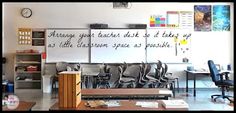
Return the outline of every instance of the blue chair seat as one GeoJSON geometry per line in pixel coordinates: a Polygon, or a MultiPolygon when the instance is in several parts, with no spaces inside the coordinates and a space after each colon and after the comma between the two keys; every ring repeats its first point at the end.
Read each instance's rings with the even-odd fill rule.
{"type": "Polygon", "coordinates": [[[233,86],[234,85],[234,81],[230,80],[223,80],[223,82],[219,81],[216,81],[215,84],[218,85],[222,85],[220,86],[224,85],[229,86],[233,86]]]}

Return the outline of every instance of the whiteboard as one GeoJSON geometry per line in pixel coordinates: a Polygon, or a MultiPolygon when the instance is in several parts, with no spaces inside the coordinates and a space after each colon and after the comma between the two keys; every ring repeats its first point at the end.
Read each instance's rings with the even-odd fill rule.
{"type": "Polygon", "coordinates": [[[146,31],[146,29],[91,29],[91,35],[93,35],[93,37],[91,37],[91,63],[104,63],[102,62],[109,63],[121,63],[125,62],[130,63],[136,63],[145,62],[146,58],[145,53],[145,48],[146,40],[143,36],[145,35],[146,31]]]}
{"type": "Polygon", "coordinates": [[[89,29],[47,29],[46,32],[46,61],[47,63],[52,62],[58,62],[62,61],[69,62],[75,62],[88,63],[89,61],[89,40],[90,36],[89,29]]]}
{"type": "Polygon", "coordinates": [[[191,30],[183,29],[149,29],[148,28],[147,33],[151,36],[147,37],[147,43],[146,47],[147,53],[147,62],[157,62],[157,60],[161,60],[162,62],[169,63],[181,63],[183,62],[183,58],[187,58],[187,59],[191,60],[191,44],[192,32],[191,30]]]}

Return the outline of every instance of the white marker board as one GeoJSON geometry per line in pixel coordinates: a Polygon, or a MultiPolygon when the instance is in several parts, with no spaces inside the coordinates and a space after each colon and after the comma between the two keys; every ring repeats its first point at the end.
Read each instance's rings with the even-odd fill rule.
{"type": "Polygon", "coordinates": [[[47,45],[46,50],[47,54],[46,58],[46,62],[56,62],[63,61],[70,62],[93,63],[121,63],[125,62],[129,63],[152,62],[157,62],[157,60],[167,63],[183,63],[183,58],[190,60],[191,52],[191,45],[192,31],[185,29],[90,29],[47,29],[46,32],[46,43],[47,45]]]}
{"type": "Polygon", "coordinates": [[[109,63],[121,63],[125,62],[130,63],[136,63],[145,62],[145,46],[146,40],[143,36],[145,35],[146,31],[146,29],[91,29],[91,33],[94,37],[91,37],[91,45],[95,45],[91,47],[91,63],[104,63],[102,62],[109,63]]]}
{"type": "Polygon", "coordinates": [[[46,62],[48,63],[64,61],[67,62],[75,62],[88,63],[89,61],[89,40],[90,36],[89,29],[47,29],[46,32],[46,62]],[[86,46],[81,46],[81,45],[85,45],[86,46]]]}

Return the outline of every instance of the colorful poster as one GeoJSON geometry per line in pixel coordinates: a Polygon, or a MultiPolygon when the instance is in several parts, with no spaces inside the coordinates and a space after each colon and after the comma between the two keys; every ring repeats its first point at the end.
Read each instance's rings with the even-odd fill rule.
{"type": "Polygon", "coordinates": [[[216,31],[230,31],[230,6],[228,5],[214,5],[213,8],[213,30],[216,31]]]}
{"type": "Polygon", "coordinates": [[[179,12],[177,11],[167,11],[167,27],[179,27],[179,12]]]}
{"type": "Polygon", "coordinates": [[[161,15],[152,15],[154,16],[150,16],[150,27],[165,27],[166,25],[166,19],[161,15]]]}
{"type": "Polygon", "coordinates": [[[194,30],[197,31],[211,31],[211,5],[194,5],[194,30]]]}

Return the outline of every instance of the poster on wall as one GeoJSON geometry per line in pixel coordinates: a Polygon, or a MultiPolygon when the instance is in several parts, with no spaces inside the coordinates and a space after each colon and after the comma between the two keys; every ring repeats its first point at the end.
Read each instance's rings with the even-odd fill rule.
{"type": "Polygon", "coordinates": [[[167,27],[179,27],[179,22],[180,24],[179,19],[180,21],[179,16],[179,12],[177,11],[167,11],[167,27]]]}
{"type": "Polygon", "coordinates": [[[193,12],[191,11],[180,11],[180,28],[184,28],[191,29],[193,28],[193,12]]]}
{"type": "Polygon", "coordinates": [[[230,6],[228,5],[214,5],[213,8],[213,31],[230,31],[230,6]]]}
{"type": "Polygon", "coordinates": [[[166,27],[166,18],[162,15],[154,15],[150,16],[150,27],[166,27]]]}
{"type": "Polygon", "coordinates": [[[211,5],[194,5],[194,30],[197,31],[211,31],[211,5]]]}

